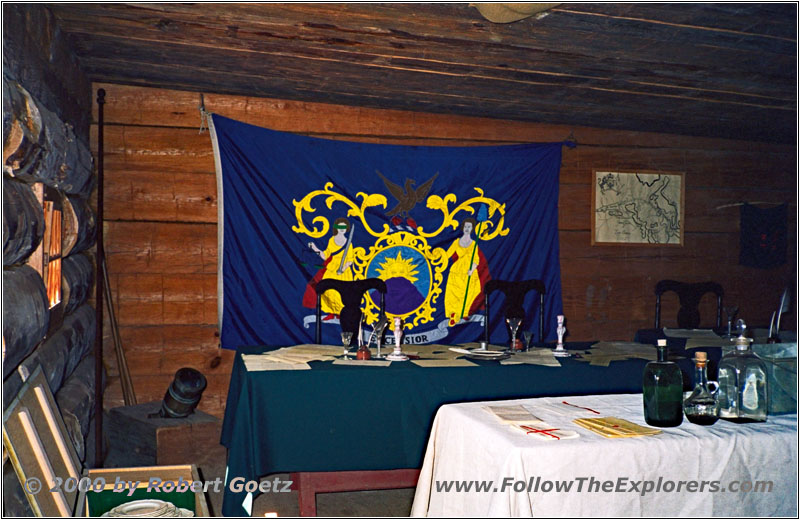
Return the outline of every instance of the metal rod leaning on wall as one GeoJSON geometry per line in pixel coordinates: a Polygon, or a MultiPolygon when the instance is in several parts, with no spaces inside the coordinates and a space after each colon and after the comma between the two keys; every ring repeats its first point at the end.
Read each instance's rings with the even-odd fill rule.
{"type": "Polygon", "coordinates": [[[95,362],[95,456],[94,467],[99,468],[103,467],[103,395],[102,382],[103,360],[103,291],[104,279],[102,275],[102,267],[104,263],[103,230],[104,214],[103,210],[104,196],[104,178],[103,174],[104,160],[104,126],[103,109],[105,101],[105,90],[101,88],[97,93],[98,115],[98,144],[97,151],[98,165],[97,172],[98,176],[97,183],[97,237],[96,244],[95,309],[96,313],[95,362]]]}
{"type": "Polygon", "coordinates": [[[106,259],[103,256],[102,263],[103,280],[105,289],[106,306],[108,310],[113,339],[120,378],[123,394],[124,404],[128,406],[137,404],[135,393],[125,355],[113,306],[113,301],[109,279],[106,259]]]}

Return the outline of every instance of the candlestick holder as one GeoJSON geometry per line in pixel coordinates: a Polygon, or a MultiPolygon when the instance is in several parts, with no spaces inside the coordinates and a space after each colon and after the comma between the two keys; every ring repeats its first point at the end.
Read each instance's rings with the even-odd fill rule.
{"type": "Polygon", "coordinates": [[[563,342],[563,338],[566,333],[567,329],[564,325],[564,321],[565,317],[562,315],[557,315],[557,323],[558,323],[556,331],[558,336],[558,342],[556,348],[553,353],[555,357],[571,357],[572,354],[565,350],[563,342]]]}
{"type": "Polygon", "coordinates": [[[394,340],[395,344],[393,352],[385,358],[391,361],[406,361],[410,358],[403,353],[401,348],[402,340],[403,320],[398,317],[394,317],[394,340]]]}

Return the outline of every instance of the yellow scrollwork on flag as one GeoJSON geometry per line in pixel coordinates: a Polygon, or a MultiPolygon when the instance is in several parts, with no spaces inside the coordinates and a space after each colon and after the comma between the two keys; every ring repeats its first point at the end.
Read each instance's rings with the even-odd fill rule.
{"type": "MultiPolygon", "coordinates": [[[[331,221],[326,216],[313,216],[310,226],[305,222],[322,204],[339,217],[345,215],[356,220],[356,237],[352,246],[353,263],[351,268],[353,279],[377,277],[387,282],[393,297],[400,294],[400,298],[387,301],[387,315],[391,318],[400,317],[412,328],[420,324],[431,322],[438,306],[442,305],[443,279],[450,260],[445,249],[430,246],[427,239],[457,230],[466,218],[477,218],[481,205],[486,207],[478,229],[480,233],[476,238],[481,242],[508,235],[510,230],[505,227],[506,205],[486,196],[483,189],[474,187],[476,195],[459,203],[456,195],[451,193],[444,196],[432,195],[426,198],[426,208],[441,212],[441,221],[431,232],[419,225],[413,232],[397,230],[386,223],[373,228],[367,218],[369,208],[386,208],[387,200],[384,195],[358,192],[355,201],[333,190],[333,183],[327,182],[322,190],[311,191],[300,200],[293,200],[296,220],[293,231],[315,239],[325,236],[331,228],[331,221]],[[362,229],[374,238],[369,247],[354,247],[359,242],[365,246],[362,229]]],[[[378,318],[379,303],[372,294],[364,300],[363,311],[369,324],[378,318]]],[[[427,224],[436,219],[426,218],[427,224]]],[[[369,217],[375,223],[374,213],[369,217]]]]}

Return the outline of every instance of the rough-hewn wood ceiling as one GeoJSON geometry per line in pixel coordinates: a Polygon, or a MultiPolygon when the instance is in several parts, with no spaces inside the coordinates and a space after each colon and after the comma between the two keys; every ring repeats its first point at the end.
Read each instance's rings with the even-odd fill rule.
{"type": "Polygon", "coordinates": [[[560,4],[541,19],[531,18],[508,24],[492,24],[466,3],[398,4],[335,3],[241,4],[97,4],[48,4],[91,80],[190,90],[576,125],[791,143],[796,140],[797,90],[797,7],[796,3],[732,4],[560,4]]]}

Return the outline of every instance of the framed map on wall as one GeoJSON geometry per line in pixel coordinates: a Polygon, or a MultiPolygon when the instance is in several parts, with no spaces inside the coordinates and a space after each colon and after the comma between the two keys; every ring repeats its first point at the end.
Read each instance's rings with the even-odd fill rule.
{"type": "Polygon", "coordinates": [[[592,180],[592,210],[591,229],[592,245],[653,245],[682,246],[684,231],[684,199],[685,187],[683,172],[635,171],[613,171],[594,169],[592,180]]]}

